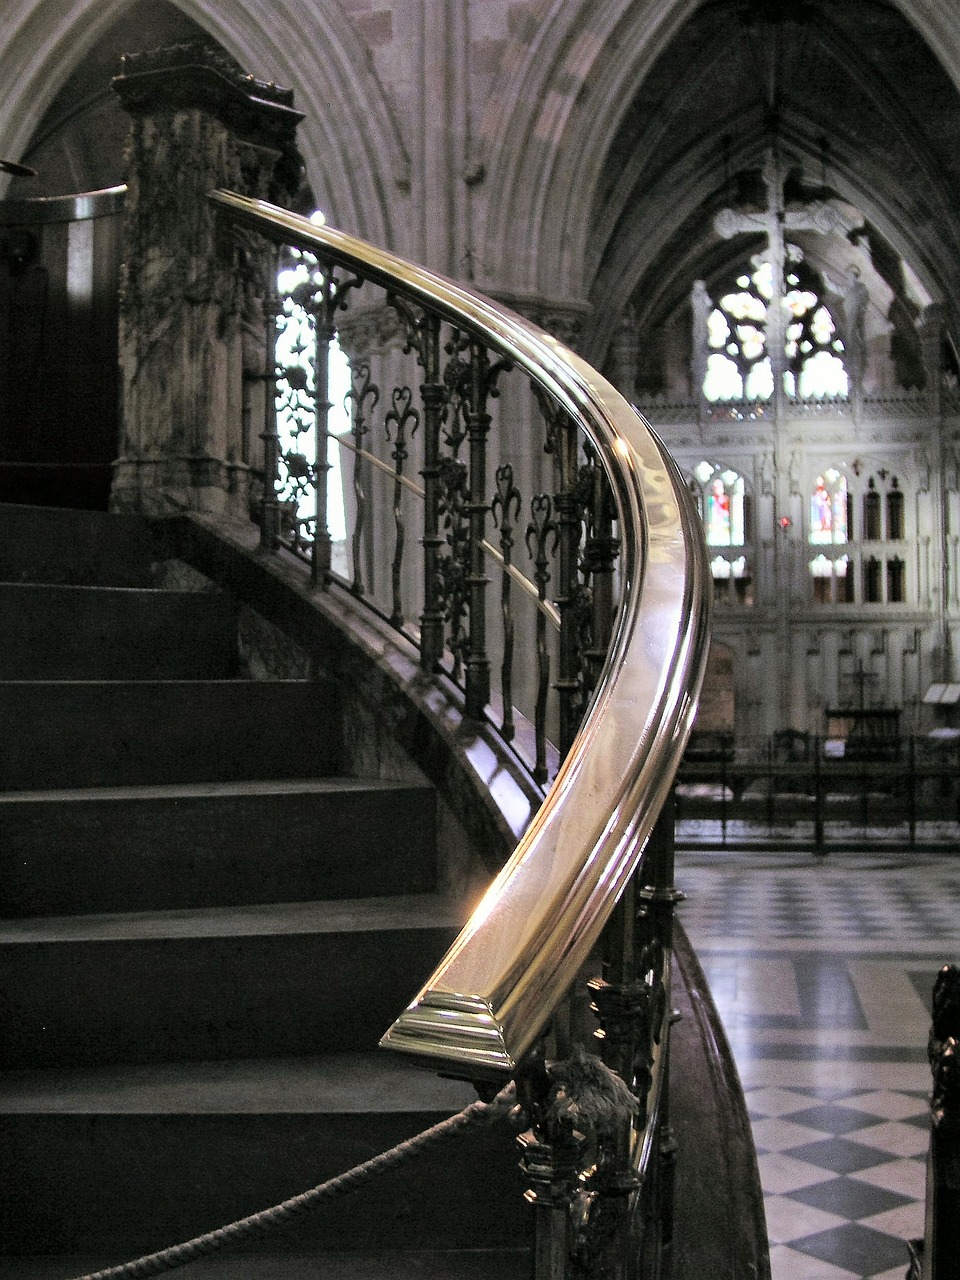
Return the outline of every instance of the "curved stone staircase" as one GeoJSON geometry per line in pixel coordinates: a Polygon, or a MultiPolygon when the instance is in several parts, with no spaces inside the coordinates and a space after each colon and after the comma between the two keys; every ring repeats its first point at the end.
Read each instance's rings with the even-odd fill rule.
{"type": "MultiPolygon", "coordinates": [[[[137,516],[0,506],[0,899],[0,1108],[1,1277],[53,1280],[164,1247],[300,1192],[419,1131],[473,1100],[471,1088],[399,1065],[373,1046],[451,940],[464,914],[460,904],[438,888],[435,797],[427,784],[343,776],[342,719],[336,687],[323,680],[251,680],[238,658],[236,605],[227,593],[158,588],[149,529],[137,516]]],[[[187,1265],[178,1275],[238,1277],[526,1275],[528,1222],[512,1136],[502,1128],[472,1134],[234,1254],[187,1265]]]]}

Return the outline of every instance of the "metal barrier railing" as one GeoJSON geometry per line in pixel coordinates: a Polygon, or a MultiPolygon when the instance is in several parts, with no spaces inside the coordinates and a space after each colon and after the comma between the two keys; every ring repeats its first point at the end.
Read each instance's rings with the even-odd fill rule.
{"type": "Polygon", "coordinates": [[[823,854],[833,849],[874,849],[893,844],[905,848],[956,848],[960,837],[960,746],[955,739],[907,736],[880,743],[842,744],[813,735],[790,734],[715,745],[715,750],[692,750],[681,764],[676,777],[677,843],[682,848],[740,848],[776,841],[823,854]]]}

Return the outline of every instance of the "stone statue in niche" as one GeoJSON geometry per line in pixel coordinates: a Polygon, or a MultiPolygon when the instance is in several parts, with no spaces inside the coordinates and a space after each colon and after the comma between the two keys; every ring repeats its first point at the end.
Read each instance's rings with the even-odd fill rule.
{"type": "Polygon", "coordinates": [[[693,282],[691,293],[692,327],[691,394],[694,399],[701,394],[706,376],[708,352],[708,321],[713,305],[703,280],[698,279],[693,282]]]}
{"type": "Polygon", "coordinates": [[[869,292],[862,280],[859,267],[852,265],[848,270],[842,293],[846,362],[851,381],[857,386],[861,385],[866,362],[866,313],[869,302],[869,292]]]}

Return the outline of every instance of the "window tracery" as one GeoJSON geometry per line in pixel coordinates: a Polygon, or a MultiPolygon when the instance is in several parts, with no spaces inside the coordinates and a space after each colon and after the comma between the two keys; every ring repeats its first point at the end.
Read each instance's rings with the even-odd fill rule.
{"type": "Polygon", "coordinates": [[[883,467],[860,481],[860,465],[853,463],[853,481],[837,467],[825,468],[814,480],[810,495],[808,543],[819,551],[809,562],[814,603],[839,603],[889,604],[907,601],[906,557],[899,550],[885,545],[905,541],[905,499],[897,478],[883,467]]]}
{"type": "Polygon", "coordinates": [[[706,320],[707,353],[703,392],[708,401],[733,400],[770,400],[774,393],[774,367],[769,346],[771,333],[783,332],[783,360],[775,362],[783,367],[783,391],[789,396],[805,398],[848,395],[849,381],[843,357],[844,345],[838,324],[823,296],[822,283],[797,246],[788,243],[785,283],[777,290],[773,265],[769,260],[754,261],[749,271],[741,272],[708,313],[706,320]],[[772,325],[774,307],[783,310],[782,325],[772,325]]]}

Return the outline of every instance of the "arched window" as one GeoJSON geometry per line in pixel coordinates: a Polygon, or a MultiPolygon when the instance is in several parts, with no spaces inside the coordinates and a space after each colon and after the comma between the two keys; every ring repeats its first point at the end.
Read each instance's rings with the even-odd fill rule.
{"type": "Polygon", "coordinates": [[[851,507],[846,478],[837,468],[828,468],[816,478],[810,501],[810,525],[809,540],[812,545],[835,544],[845,544],[852,536],[851,507]]]}
{"type": "Polygon", "coordinates": [[[837,467],[824,468],[811,485],[809,543],[820,551],[809,563],[814,603],[901,604],[908,599],[907,559],[901,554],[894,555],[882,544],[906,540],[905,500],[897,478],[884,468],[862,477],[862,463],[853,462],[849,476],[837,467]],[[860,529],[855,529],[854,512],[859,513],[860,529]]]}
{"type": "Polygon", "coordinates": [[[691,488],[696,495],[709,548],[716,551],[711,562],[716,598],[721,602],[753,604],[753,590],[747,550],[750,538],[750,503],[743,477],[736,471],[704,460],[695,468],[691,488]]]}
{"type": "Polygon", "coordinates": [[[842,356],[843,346],[834,317],[823,297],[823,286],[817,273],[805,262],[801,248],[788,243],[786,272],[783,287],[777,289],[772,264],[765,260],[736,276],[706,316],[707,354],[703,393],[708,401],[740,400],[765,401],[773,396],[774,380],[768,344],[769,309],[779,307],[784,312],[783,389],[790,396],[810,397],[841,396],[848,394],[848,379],[842,356]]]}
{"type": "Polygon", "coordinates": [[[891,486],[887,493],[887,536],[889,540],[901,540],[905,537],[904,528],[904,502],[903,495],[898,486],[898,479],[894,476],[891,481],[891,486]]]}

